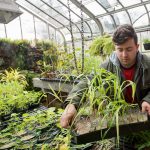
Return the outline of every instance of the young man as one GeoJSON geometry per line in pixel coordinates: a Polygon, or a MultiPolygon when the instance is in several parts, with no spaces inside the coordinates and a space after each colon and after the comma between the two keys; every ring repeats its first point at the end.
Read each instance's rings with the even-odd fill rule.
{"type": "MultiPolygon", "coordinates": [[[[125,100],[129,103],[137,103],[141,106],[142,112],[147,112],[150,116],[150,57],[140,53],[138,50],[139,46],[136,33],[132,26],[128,25],[120,25],[116,30],[113,35],[113,40],[115,47],[115,52],[100,66],[111,72],[117,75],[120,79],[121,83],[125,80],[130,80],[136,83],[136,88],[135,97],[136,98],[132,99],[132,89],[129,87],[127,88],[125,94],[124,92],[125,100]]],[[[79,93],[77,92],[83,88],[83,89],[87,86],[86,81],[81,81],[70,93],[67,99],[68,102],[72,96],[73,97],[72,102],[71,104],[68,104],[60,120],[61,126],[65,128],[69,126],[69,124],[74,116],[76,115],[76,109],[80,101],[80,94],[77,96],[74,95],[74,93],[79,93]]]]}

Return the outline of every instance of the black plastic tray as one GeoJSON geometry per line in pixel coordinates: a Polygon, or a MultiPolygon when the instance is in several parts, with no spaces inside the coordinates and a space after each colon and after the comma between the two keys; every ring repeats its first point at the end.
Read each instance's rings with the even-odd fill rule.
{"type": "Polygon", "coordinates": [[[68,83],[75,83],[75,84],[79,83],[79,80],[68,80],[55,78],[51,79],[47,78],[40,78],[40,80],[44,81],[55,82],[68,83]]]}
{"type": "MultiPolygon", "coordinates": [[[[100,130],[98,130],[84,134],[80,135],[75,134],[77,133],[72,132],[73,137],[72,139],[73,143],[78,144],[84,144],[97,141],[105,139],[108,139],[113,137],[117,137],[117,133],[115,125],[114,127],[102,129],[100,130]]],[[[150,122],[149,120],[144,122],[130,123],[132,124],[119,125],[119,136],[124,136],[141,131],[150,130],[150,122]]]]}

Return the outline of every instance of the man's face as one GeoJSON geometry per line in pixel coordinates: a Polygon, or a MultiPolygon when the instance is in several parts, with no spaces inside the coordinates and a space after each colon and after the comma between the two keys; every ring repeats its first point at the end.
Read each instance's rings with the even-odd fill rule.
{"type": "Polygon", "coordinates": [[[128,68],[132,66],[135,62],[136,61],[136,57],[138,50],[139,45],[137,44],[135,44],[134,39],[131,38],[129,39],[124,43],[119,45],[115,45],[115,48],[117,56],[122,66],[128,68]]]}

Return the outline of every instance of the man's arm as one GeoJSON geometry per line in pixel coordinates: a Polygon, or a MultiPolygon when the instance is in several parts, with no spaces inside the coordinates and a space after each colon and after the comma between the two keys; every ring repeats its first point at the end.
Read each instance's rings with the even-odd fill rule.
{"type": "Polygon", "coordinates": [[[76,110],[80,105],[80,104],[83,100],[86,94],[88,87],[88,78],[85,78],[83,79],[76,85],[75,86],[71,91],[68,96],[66,100],[65,101],[66,108],[65,108],[64,112],[61,117],[60,119],[60,123],[63,128],[67,128],[68,127],[75,116],[77,112],[77,110],[76,110]]]}
{"type": "MultiPolygon", "coordinates": [[[[93,79],[94,74],[89,75],[91,76],[86,77],[83,79],[72,89],[67,98],[65,101],[65,105],[67,106],[65,109],[64,113],[62,114],[60,122],[62,127],[67,128],[72,120],[76,114],[77,110],[76,109],[81,106],[79,105],[82,104],[88,90],[88,82],[93,79]]],[[[109,61],[107,59],[107,61],[103,63],[100,67],[104,68],[105,69],[106,69],[109,61]]]]}
{"type": "Polygon", "coordinates": [[[76,105],[74,106],[77,108],[78,108],[80,104],[81,100],[83,100],[87,91],[88,87],[88,81],[89,79],[87,78],[85,78],[81,80],[78,84],[74,86],[72,90],[70,92],[66,100],[65,101],[65,105],[70,104],[76,105]]]}
{"type": "Polygon", "coordinates": [[[63,113],[60,119],[60,124],[63,128],[67,128],[72,120],[75,116],[77,112],[75,106],[72,104],[68,104],[63,113]]]}

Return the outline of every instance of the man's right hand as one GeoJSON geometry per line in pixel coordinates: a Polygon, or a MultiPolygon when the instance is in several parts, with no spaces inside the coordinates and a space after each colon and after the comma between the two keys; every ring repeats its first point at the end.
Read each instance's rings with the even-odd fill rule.
{"type": "Polygon", "coordinates": [[[75,116],[77,112],[75,106],[72,104],[68,104],[63,113],[60,119],[60,124],[63,128],[67,128],[71,122],[72,120],[75,116]]]}

